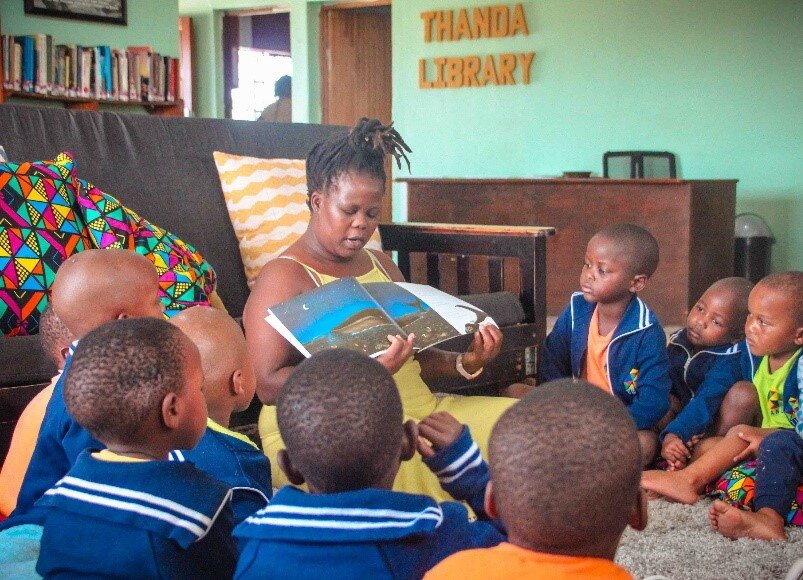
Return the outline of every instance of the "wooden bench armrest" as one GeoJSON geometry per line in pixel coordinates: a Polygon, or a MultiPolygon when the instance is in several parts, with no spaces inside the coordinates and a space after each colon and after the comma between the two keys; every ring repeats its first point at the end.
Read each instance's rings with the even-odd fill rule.
{"type": "Polygon", "coordinates": [[[407,222],[409,223],[384,223],[379,226],[383,249],[398,252],[398,265],[405,278],[409,280],[411,272],[410,253],[420,252],[427,254],[427,284],[439,288],[438,254],[453,254],[458,256],[458,294],[470,294],[469,283],[468,256],[475,255],[489,256],[489,292],[495,292],[503,290],[503,258],[518,258],[521,284],[519,296],[528,323],[546,319],[545,294],[546,286],[545,269],[546,239],[555,233],[555,229],[550,227],[475,225],[407,222]]]}

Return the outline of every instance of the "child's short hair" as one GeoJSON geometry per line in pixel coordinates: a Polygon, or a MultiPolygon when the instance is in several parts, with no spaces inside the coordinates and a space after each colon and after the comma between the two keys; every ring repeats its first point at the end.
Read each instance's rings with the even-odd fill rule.
{"type": "Polygon", "coordinates": [[[629,263],[628,267],[632,275],[641,274],[651,277],[656,270],[659,262],[659,247],[657,241],[651,233],[645,229],[632,224],[623,223],[608,226],[597,232],[594,236],[600,236],[613,241],[620,246],[623,252],[627,257],[629,263]]]}
{"type": "Polygon", "coordinates": [[[745,277],[729,277],[718,280],[711,285],[708,290],[723,288],[732,294],[733,298],[733,323],[738,334],[743,334],[748,311],[748,303],[749,295],[755,285],[745,277]]]}
{"type": "Polygon", "coordinates": [[[555,549],[598,544],[623,531],[638,496],[641,471],[641,455],[636,428],[625,406],[616,398],[583,380],[561,379],[539,386],[504,413],[493,429],[489,443],[489,456],[496,508],[509,533],[532,545],[555,549]]]}
{"type": "Polygon", "coordinates": [[[790,314],[795,322],[795,326],[799,326],[803,325],[803,271],[790,270],[790,271],[782,272],[771,274],[763,278],[758,282],[757,286],[761,286],[783,294],[793,301],[793,310],[790,314]]]}
{"type": "Polygon", "coordinates": [[[293,464],[303,475],[308,482],[323,493],[333,493],[367,488],[376,485],[399,460],[403,434],[403,412],[400,397],[391,375],[381,364],[361,354],[343,349],[334,349],[317,353],[298,366],[279,392],[277,403],[278,426],[288,454],[293,464]]]}
{"type": "Polygon", "coordinates": [[[42,348],[51,358],[58,368],[62,367],[64,362],[64,358],[62,353],[63,349],[69,347],[73,340],[73,335],[61,320],[49,304],[40,317],[39,338],[42,348]]]}
{"type": "Polygon", "coordinates": [[[149,416],[160,411],[163,399],[169,392],[180,393],[184,387],[184,369],[187,344],[191,344],[179,329],[166,321],[152,318],[132,318],[112,321],[89,332],[80,341],[73,356],[64,387],[64,398],[68,410],[75,420],[94,437],[104,443],[133,441],[149,416]]]}

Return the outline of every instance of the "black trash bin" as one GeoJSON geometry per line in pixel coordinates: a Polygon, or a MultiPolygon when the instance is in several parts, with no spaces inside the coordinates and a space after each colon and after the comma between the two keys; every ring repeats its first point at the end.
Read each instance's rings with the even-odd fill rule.
{"type": "Polygon", "coordinates": [[[735,228],[734,275],[745,277],[755,283],[770,273],[771,265],[771,248],[775,240],[769,227],[762,217],[754,213],[744,213],[736,215],[735,228]]]}

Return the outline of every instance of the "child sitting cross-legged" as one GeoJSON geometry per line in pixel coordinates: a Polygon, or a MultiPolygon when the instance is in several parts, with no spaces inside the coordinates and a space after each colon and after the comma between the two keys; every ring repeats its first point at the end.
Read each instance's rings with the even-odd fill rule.
{"type": "Polygon", "coordinates": [[[309,493],[288,485],[278,491],[270,504],[234,529],[242,550],[235,578],[418,578],[443,558],[459,550],[496,545],[505,538],[492,523],[484,520],[483,499],[488,478],[487,467],[467,429],[445,412],[426,417],[419,428],[413,420],[404,422],[400,396],[390,373],[376,361],[352,351],[337,349],[318,353],[300,363],[281,390],[277,402],[278,425],[286,448],[279,452],[278,462],[293,485],[308,484],[309,493]],[[470,523],[466,507],[456,502],[438,503],[428,496],[390,491],[400,464],[414,455],[417,448],[450,494],[468,500],[482,520],[470,523]]]}
{"type": "Polygon", "coordinates": [[[658,266],[659,248],[656,240],[647,230],[631,224],[618,224],[604,228],[595,234],[588,243],[580,278],[580,292],[573,294],[570,303],[558,318],[546,340],[539,379],[543,382],[565,377],[583,378],[621,400],[628,408],[636,424],[645,466],[651,463],[657,451],[656,425],[669,409],[670,382],[665,333],[655,316],[637,295],[643,289],[658,266]]]}
{"type": "Polygon", "coordinates": [[[662,457],[667,461],[670,471],[684,467],[691,457],[691,450],[700,439],[707,435],[724,436],[730,428],[745,420],[721,405],[731,387],[740,379],[740,359],[746,318],[748,297],[753,285],[749,280],[737,276],[718,280],[708,288],[690,310],[684,327],[670,337],[668,347],[672,388],[670,395],[670,410],[659,424],[662,457]]]}
{"type": "Polygon", "coordinates": [[[226,578],[232,575],[236,559],[229,487],[198,470],[190,463],[168,461],[168,453],[174,449],[193,449],[206,429],[206,404],[202,393],[203,375],[198,349],[178,328],[163,320],[141,318],[110,322],[86,334],[77,346],[64,387],[64,399],[71,416],[105,447],[84,450],[67,474],[34,505],[46,513],[37,572],[46,577],[167,577],[226,578]]]}
{"type": "Polygon", "coordinates": [[[236,524],[266,505],[272,494],[270,461],[248,437],[229,429],[232,413],[246,410],[254,397],[256,385],[253,367],[248,354],[244,335],[238,324],[226,313],[208,306],[196,306],[180,312],[170,320],[193,341],[200,353],[204,377],[203,391],[208,411],[207,428],[197,447],[189,451],[173,450],[170,455],[173,460],[192,462],[199,469],[231,486],[233,491],[232,503],[236,524]]]}
{"type": "MultiPolygon", "coordinates": [[[[799,407],[803,389],[803,359],[800,354],[803,343],[803,271],[792,271],[769,275],[760,281],[750,293],[748,304],[749,314],[745,329],[746,347],[741,357],[742,379],[752,381],[761,407],[761,422],[758,426],[743,424],[731,428],[725,436],[709,447],[685,468],[673,472],[653,471],[644,472],[642,486],[657,495],[688,504],[696,502],[708,483],[714,480],[730,467],[756,455],[763,443],[771,441],[768,436],[779,431],[799,428],[802,418],[799,407]]],[[[761,474],[756,477],[756,509],[762,513],[760,486],[766,485],[775,486],[774,496],[785,495],[778,490],[780,469],[785,471],[783,454],[776,455],[777,464],[765,463],[761,474]]],[[[719,518],[728,511],[716,503],[718,513],[712,515],[721,525],[727,518],[719,518]]],[[[779,535],[783,536],[782,521],[779,535]]],[[[727,526],[719,525],[722,532],[727,526]]]]}
{"type": "Polygon", "coordinates": [[[508,532],[508,542],[491,548],[465,551],[449,557],[429,572],[424,578],[435,580],[486,580],[516,578],[556,580],[572,578],[629,579],[631,575],[613,562],[621,536],[628,524],[641,531],[647,524],[646,502],[639,489],[641,454],[634,424],[626,409],[615,399],[584,380],[561,379],[538,387],[505,412],[494,427],[489,444],[491,479],[486,496],[486,513],[500,517],[508,532]]]}

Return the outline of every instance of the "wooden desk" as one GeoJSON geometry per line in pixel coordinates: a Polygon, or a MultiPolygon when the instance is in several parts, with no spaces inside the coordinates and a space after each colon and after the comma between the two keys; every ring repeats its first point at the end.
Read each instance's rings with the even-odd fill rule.
{"type": "Polygon", "coordinates": [[[689,307],[713,281],[733,274],[733,262],[736,180],[663,180],[567,179],[437,179],[417,178],[398,180],[407,184],[409,221],[465,223],[501,225],[554,226],[558,232],[547,241],[547,314],[558,315],[568,302],[570,294],[578,289],[580,271],[587,242],[595,232],[606,225],[622,222],[634,223],[648,229],[658,240],[661,253],[660,265],[642,295],[664,325],[683,325],[689,307]]]}

